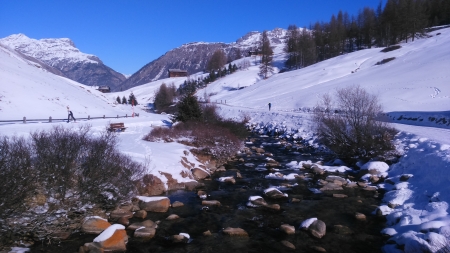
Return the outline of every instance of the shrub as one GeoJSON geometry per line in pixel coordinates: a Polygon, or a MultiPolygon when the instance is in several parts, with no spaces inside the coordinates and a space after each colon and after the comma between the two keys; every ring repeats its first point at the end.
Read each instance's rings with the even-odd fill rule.
{"type": "Polygon", "coordinates": [[[31,134],[35,155],[34,166],[38,172],[39,178],[43,188],[55,199],[63,203],[78,200],[84,203],[106,203],[113,205],[122,200],[128,198],[135,188],[134,182],[142,175],[145,169],[143,165],[132,161],[129,157],[122,154],[117,150],[117,142],[115,133],[104,131],[100,136],[95,138],[89,135],[90,127],[82,126],[77,131],[57,126],[50,131],[35,132],[31,134]]]}
{"type": "Polygon", "coordinates": [[[245,126],[245,122],[237,122],[229,120],[225,120],[220,117],[216,111],[216,106],[212,105],[206,105],[201,108],[201,117],[178,123],[171,128],[161,127],[153,129],[144,139],[150,141],[166,141],[164,142],[177,141],[195,147],[192,151],[196,154],[208,155],[212,157],[220,163],[225,162],[227,158],[235,154],[236,151],[242,148],[242,141],[248,136],[248,132],[245,126]]]}
{"type": "Polygon", "coordinates": [[[395,59],[395,57],[390,57],[392,58],[387,58],[382,60],[382,61],[377,62],[375,65],[381,65],[391,61],[395,59]]]}
{"type": "Polygon", "coordinates": [[[389,127],[386,122],[377,121],[377,116],[383,111],[378,101],[378,97],[370,94],[362,88],[358,86],[352,86],[346,88],[338,89],[336,94],[337,104],[333,103],[331,96],[327,94],[323,96],[323,101],[314,109],[314,118],[316,125],[316,129],[322,142],[327,146],[343,160],[352,161],[356,159],[361,159],[368,160],[382,155],[395,149],[392,143],[393,136],[397,133],[395,129],[389,127]],[[331,109],[332,108],[338,108],[338,113],[331,109]]]}
{"type": "Polygon", "coordinates": [[[396,50],[401,48],[401,46],[399,45],[393,45],[388,47],[387,47],[381,50],[380,52],[388,52],[396,50]]]}
{"type": "Polygon", "coordinates": [[[7,218],[11,213],[24,210],[23,200],[32,195],[36,187],[36,172],[32,165],[32,151],[30,143],[23,138],[15,137],[10,138],[3,135],[0,139],[0,176],[1,180],[0,187],[0,218],[7,218]]]}

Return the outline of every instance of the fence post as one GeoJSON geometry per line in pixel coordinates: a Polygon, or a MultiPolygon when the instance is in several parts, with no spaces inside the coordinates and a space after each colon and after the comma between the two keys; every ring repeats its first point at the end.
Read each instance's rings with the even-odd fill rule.
{"type": "Polygon", "coordinates": [[[90,120],[90,115],[88,115],[88,120],[90,120]]]}
{"type": "Polygon", "coordinates": [[[125,117],[127,118],[127,113],[125,117]]]}
{"type": "Polygon", "coordinates": [[[103,115],[103,119],[105,119],[105,115],[103,115]]]}
{"type": "Polygon", "coordinates": [[[49,120],[50,124],[52,121],[52,117],[50,115],[49,120]]]}
{"type": "Polygon", "coordinates": [[[225,103],[226,105],[226,101],[225,99],[225,103]]]}
{"type": "Polygon", "coordinates": [[[119,118],[119,115],[117,115],[117,118],[119,118]]]}
{"type": "Polygon", "coordinates": [[[25,125],[26,121],[26,117],[23,117],[23,122],[25,125]]]}

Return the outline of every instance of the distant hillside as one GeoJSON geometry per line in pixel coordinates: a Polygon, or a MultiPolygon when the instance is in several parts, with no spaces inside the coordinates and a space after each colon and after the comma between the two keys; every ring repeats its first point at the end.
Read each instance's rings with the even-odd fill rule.
{"type": "Polygon", "coordinates": [[[126,79],[125,76],[104,65],[102,61],[96,56],[80,52],[80,50],[76,48],[74,43],[69,38],[51,39],[44,39],[38,40],[29,38],[23,34],[16,34],[0,39],[1,43],[27,56],[31,60],[40,62],[47,65],[46,69],[53,73],[60,75],[89,86],[94,86],[109,85],[114,91],[126,79]]]}
{"type": "MultiPolygon", "coordinates": [[[[205,70],[207,62],[216,50],[221,49],[225,52],[230,62],[238,58],[238,52],[243,56],[247,55],[249,51],[254,50],[260,37],[261,32],[250,32],[240,38],[235,42],[231,43],[216,43],[198,42],[185,44],[168,52],[157,59],[147,64],[121,84],[121,91],[156,80],[167,78],[169,69],[180,69],[187,70],[189,74],[194,74],[205,70]]],[[[279,52],[284,45],[284,41],[286,37],[286,30],[278,28],[268,32],[271,44],[279,52]]]]}

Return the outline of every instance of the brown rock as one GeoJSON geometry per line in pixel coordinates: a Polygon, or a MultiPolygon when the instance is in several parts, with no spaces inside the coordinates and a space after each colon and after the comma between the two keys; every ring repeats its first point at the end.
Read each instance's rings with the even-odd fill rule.
{"type": "Polygon", "coordinates": [[[154,222],[150,220],[146,220],[141,222],[136,222],[131,224],[126,228],[129,230],[135,230],[141,227],[152,228],[157,228],[157,224],[154,222]]]}
{"type": "Polygon", "coordinates": [[[270,209],[279,211],[281,208],[279,204],[269,204],[271,205],[266,205],[263,207],[270,209]]]}
{"type": "Polygon", "coordinates": [[[142,186],[139,187],[139,192],[142,194],[150,196],[159,195],[160,195],[166,191],[166,187],[165,185],[160,178],[151,174],[148,174],[143,177],[142,182],[142,186]]]}
{"type": "Polygon", "coordinates": [[[244,230],[240,228],[235,228],[227,227],[227,228],[223,230],[223,233],[230,236],[231,236],[248,237],[248,233],[244,230]]]}
{"type": "Polygon", "coordinates": [[[87,217],[82,224],[81,228],[82,232],[89,234],[99,234],[102,232],[111,225],[110,223],[103,219],[99,217],[93,216],[95,217],[87,217]]]}
{"type": "Polygon", "coordinates": [[[240,172],[236,172],[236,178],[240,178],[238,179],[242,178],[242,176],[240,172]]]}
{"type": "Polygon", "coordinates": [[[329,183],[327,184],[321,188],[319,189],[322,191],[332,191],[343,190],[342,186],[340,185],[338,185],[334,183],[329,183]]]}
{"type": "Polygon", "coordinates": [[[228,183],[235,184],[236,182],[235,178],[233,177],[228,177],[224,179],[223,182],[228,183]]]}
{"type": "Polygon", "coordinates": [[[326,225],[323,221],[319,220],[315,220],[308,228],[308,229],[314,237],[319,238],[319,239],[323,237],[326,233],[326,225]]]}
{"type": "Polygon", "coordinates": [[[207,194],[205,191],[201,190],[200,189],[197,193],[197,195],[201,198],[206,198],[207,194]]]}
{"type": "Polygon", "coordinates": [[[175,220],[181,218],[179,216],[175,214],[173,214],[169,215],[166,219],[167,220],[175,220]]]}
{"type": "Polygon", "coordinates": [[[347,198],[348,196],[344,194],[333,194],[333,197],[336,198],[347,198]]]}
{"type": "Polygon", "coordinates": [[[52,238],[58,239],[61,240],[66,240],[70,237],[71,233],[72,232],[67,232],[61,231],[59,232],[53,232],[52,234],[52,238]]]}
{"type": "Polygon", "coordinates": [[[301,202],[301,199],[296,198],[292,198],[291,201],[293,203],[301,202]]]}
{"type": "Polygon", "coordinates": [[[116,209],[110,213],[110,219],[115,221],[122,217],[128,218],[132,218],[133,217],[133,213],[131,211],[123,209],[116,209]]]}
{"type": "Polygon", "coordinates": [[[95,242],[93,243],[86,243],[82,246],[80,247],[79,252],[80,253],[104,253],[104,251],[100,244],[95,242]]]}
{"type": "Polygon", "coordinates": [[[208,230],[202,233],[204,234],[202,235],[206,236],[210,236],[213,234],[208,230]]]}
{"type": "Polygon", "coordinates": [[[366,221],[366,216],[364,214],[356,212],[355,214],[355,218],[358,220],[362,221],[366,221]]]}
{"type": "Polygon", "coordinates": [[[176,202],[172,203],[172,207],[175,208],[180,207],[185,205],[183,203],[179,201],[174,201],[176,202]]]}
{"type": "Polygon", "coordinates": [[[139,204],[140,209],[149,212],[167,212],[170,206],[170,202],[169,198],[165,197],[137,197],[140,199],[139,204]]]}
{"type": "Polygon", "coordinates": [[[134,235],[135,238],[140,238],[145,240],[149,240],[149,239],[153,238],[156,233],[156,229],[154,228],[148,228],[144,227],[146,228],[140,228],[135,230],[134,235]]]}
{"type": "Polygon", "coordinates": [[[119,217],[121,218],[117,219],[116,223],[126,226],[130,225],[129,224],[129,219],[126,217],[119,217]]]}
{"type": "Polygon", "coordinates": [[[138,210],[140,211],[136,211],[133,216],[136,218],[145,219],[147,216],[147,211],[143,210],[138,210]]]}
{"type": "Polygon", "coordinates": [[[317,252],[326,252],[326,251],[323,247],[317,246],[311,246],[311,249],[317,252]]]}
{"type": "Polygon", "coordinates": [[[202,205],[211,206],[221,206],[221,203],[217,200],[203,200],[202,203],[202,205]]]}
{"type": "Polygon", "coordinates": [[[294,234],[295,234],[295,227],[287,224],[283,224],[280,226],[280,230],[284,232],[289,235],[294,234]]]}
{"type": "Polygon", "coordinates": [[[255,152],[260,154],[265,153],[265,150],[261,148],[257,148],[256,147],[255,152]]]}
{"type": "Polygon", "coordinates": [[[221,167],[217,168],[216,172],[225,172],[226,170],[224,166],[219,166],[221,167]]]}
{"type": "Polygon", "coordinates": [[[185,237],[185,236],[178,234],[179,235],[174,235],[170,236],[170,240],[175,243],[187,242],[188,238],[185,237]]]}
{"type": "Polygon", "coordinates": [[[290,249],[294,250],[296,249],[294,245],[290,242],[285,240],[281,241],[281,244],[285,246],[290,249]]]}
{"type": "Polygon", "coordinates": [[[205,170],[198,168],[194,168],[193,170],[192,168],[192,173],[197,180],[200,180],[210,177],[210,174],[205,170]]]}

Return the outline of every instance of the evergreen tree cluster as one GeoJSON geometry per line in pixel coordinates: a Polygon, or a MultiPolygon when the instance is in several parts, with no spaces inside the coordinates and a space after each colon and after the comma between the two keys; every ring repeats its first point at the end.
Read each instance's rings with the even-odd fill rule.
{"type": "Polygon", "coordinates": [[[198,89],[206,87],[209,83],[213,82],[220,78],[233,73],[237,71],[238,67],[234,64],[229,63],[228,67],[222,67],[216,70],[212,70],[208,73],[210,74],[204,78],[192,79],[188,78],[182,85],[181,84],[177,91],[179,95],[184,95],[192,93],[195,93],[198,89]]]}
{"type": "Polygon", "coordinates": [[[124,95],[121,99],[120,96],[117,96],[116,101],[117,104],[125,104],[134,105],[134,106],[138,105],[137,99],[136,98],[134,94],[132,92],[129,96],[128,101],[127,99],[124,95]]]}
{"type": "Polygon", "coordinates": [[[337,15],[332,15],[330,22],[317,22],[309,27],[310,32],[305,29],[300,29],[293,25],[289,26],[285,48],[288,58],[285,63],[286,68],[291,69],[297,69],[343,54],[375,46],[380,47],[386,47],[402,41],[408,42],[423,34],[427,27],[450,24],[450,1],[446,0],[388,0],[383,8],[381,1],[376,10],[366,6],[356,15],[351,16],[346,12],[339,11],[337,15]]]}

